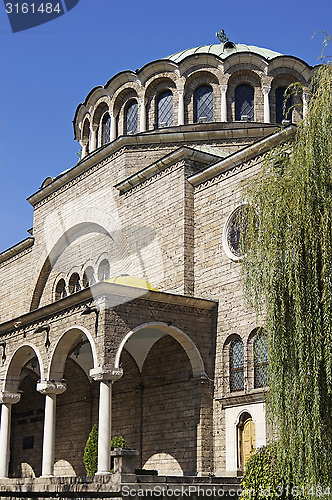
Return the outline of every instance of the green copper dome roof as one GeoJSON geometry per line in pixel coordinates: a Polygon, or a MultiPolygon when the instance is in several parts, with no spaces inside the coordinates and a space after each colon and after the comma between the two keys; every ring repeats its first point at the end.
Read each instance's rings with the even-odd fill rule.
{"type": "Polygon", "coordinates": [[[226,44],[214,44],[202,46],[194,48],[187,49],[176,53],[166,58],[164,58],[178,63],[187,57],[191,55],[198,54],[206,54],[206,53],[219,56],[222,59],[226,59],[229,55],[243,52],[248,52],[256,54],[264,57],[265,59],[270,60],[274,58],[283,55],[279,53],[269,49],[261,48],[255,46],[242,44],[235,44],[231,42],[226,42],[226,44]]]}

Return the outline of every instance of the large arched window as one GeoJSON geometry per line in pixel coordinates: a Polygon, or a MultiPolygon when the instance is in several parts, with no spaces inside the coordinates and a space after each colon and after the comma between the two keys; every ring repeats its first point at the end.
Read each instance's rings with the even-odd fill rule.
{"type": "Polygon", "coordinates": [[[110,131],[111,119],[109,113],[105,113],[102,120],[102,145],[106,144],[110,142],[110,131]]]}
{"type": "Polygon", "coordinates": [[[230,350],[230,358],[229,362],[230,366],[230,392],[240,391],[244,390],[244,350],[243,343],[240,339],[236,339],[231,343],[230,350]]]}
{"type": "Polygon", "coordinates": [[[66,285],[64,279],[60,279],[56,286],[55,295],[55,301],[59,300],[67,296],[66,287],[66,285]]]}
{"type": "Polygon", "coordinates": [[[259,334],[256,338],[254,342],[254,387],[256,388],[263,387],[268,385],[268,352],[266,339],[263,334],[259,334]]]}
{"type": "Polygon", "coordinates": [[[136,134],[138,130],[138,106],[137,101],[131,101],[128,106],[126,110],[125,117],[125,132],[127,135],[132,134],[136,134]]]}
{"type": "Polygon", "coordinates": [[[77,292],[81,290],[80,279],[78,273],[73,273],[70,278],[69,281],[69,293],[72,294],[77,292]]]}
{"type": "Polygon", "coordinates": [[[173,124],[173,95],[170,90],[166,90],[159,94],[157,101],[157,120],[158,128],[170,126],[173,124]]]}
{"type": "Polygon", "coordinates": [[[281,123],[285,119],[291,120],[291,114],[289,111],[291,107],[291,96],[289,96],[286,101],[285,95],[286,87],[278,87],[275,91],[275,97],[276,119],[276,123],[281,123]]]}
{"type": "Polygon", "coordinates": [[[110,278],[110,267],[109,263],[107,259],[103,259],[99,265],[98,270],[98,280],[101,281],[105,281],[105,280],[110,278]]]}
{"type": "Polygon", "coordinates": [[[202,85],[195,90],[194,97],[194,123],[203,122],[209,122],[213,121],[213,91],[211,85],[202,85]]]}
{"type": "Polygon", "coordinates": [[[254,120],[254,89],[251,85],[247,84],[241,84],[236,87],[235,92],[235,120],[252,121],[254,120]]]}
{"type": "Polygon", "coordinates": [[[94,274],[94,269],[91,267],[93,266],[88,266],[85,270],[84,274],[83,275],[83,288],[88,288],[88,287],[93,285],[96,282],[94,274]]]}

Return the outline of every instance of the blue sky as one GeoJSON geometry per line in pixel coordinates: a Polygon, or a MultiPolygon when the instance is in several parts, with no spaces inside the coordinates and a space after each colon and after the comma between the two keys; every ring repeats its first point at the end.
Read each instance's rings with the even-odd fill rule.
{"type": "Polygon", "coordinates": [[[72,120],[77,106],[94,86],[105,84],[115,73],[128,69],[134,70],[153,60],[165,57],[186,48],[218,42],[215,32],[223,28],[232,42],[258,46],[299,57],[314,66],[320,53],[324,35],[317,34],[312,40],[313,32],[324,30],[332,34],[332,0],[195,0],[81,0],[76,7],[61,17],[39,27],[12,34],[4,5],[0,6],[0,252],[29,236],[26,231],[32,226],[33,210],[25,199],[37,190],[46,176],[55,176],[76,163],[79,146],[73,139],[72,120]]]}

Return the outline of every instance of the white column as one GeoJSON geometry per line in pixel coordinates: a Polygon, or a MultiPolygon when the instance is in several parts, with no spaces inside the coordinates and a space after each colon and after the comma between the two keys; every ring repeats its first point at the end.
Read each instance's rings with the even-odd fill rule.
{"type": "Polygon", "coordinates": [[[82,150],[81,159],[82,159],[86,156],[87,152],[87,146],[88,142],[85,138],[85,140],[81,140],[80,142],[81,148],[82,146],[82,150]]]}
{"type": "Polygon", "coordinates": [[[37,389],[40,393],[45,394],[45,409],[44,424],[43,443],[42,466],[42,477],[49,477],[54,475],[54,463],[55,441],[56,408],[56,395],[63,393],[66,389],[66,384],[59,382],[44,381],[37,384],[37,389]]]}
{"type": "Polygon", "coordinates": [[[111,439],[111,405],[112,383],[107,381],[101,381],[100,384],[99,413],[98,438],[98,470],[97,475],[106,475],[110,474],[110,461],[111,439]]]}
{"type": "Polygon", "coordinates": [[[20,399],[20,394],[14,394],[4,392],[6,391],[1,391],[0,395],[1,411],[0,443],[0,478],[4,478],[8,477],[9,459],[10,441],[11,419],[11,410],[12,404],[17,403],[20,399]]]}
{"type": "Polygon", "coordinates": [[[122,369],[97,368],[90,370],[90,376],[94,379],[100,382],[99,412],[98,433],[98,470],[96,475],[110,475],[110,462],[111,440],[111,407],[112,385],[112,381],[119,379],[123,373],[122,369]]]}
{"type": "Polygon", "coordinates": [[[268,86],[263,86],[262,89],[263,94],[264,98],[264,123],[270,123],[270,112],[269,93],[272,87],[268,86]]]}
{"type": "Polygon", "coordinates": [[[91,135],[90,148],[90,152],[94,151],[96,148],[97,141],[96,140],[96,134],[98,126],[96,125],[92,125],[92,124],[90,125],[91,129],[91,135]]]}
{"type": "Polygon", "coordinates": [[[308,107],[309,94],[308,91],[304,91],[302,95],[303,107],[303,119],[304,119],[307,113],[308,107]]]}
{"type": "Polygon", "coordinates": [[[54,474],[54,459],[55,437],[55,427],[56,405],[56,394],[46,394],[45,399],[45,409],[44,426],[43,443],[42,466],[42,477],[53,476],[54,474]]]}
{"type": "Polygon", "coordinates": [[[179,126],[184,125],[184,89],[177,89],[178,95],[178,124],[179,126]]]}
{"type": "Polygon", "coordinates": [[[116,138],[116,118],[112,112],[110,115],[111,120],[110,133],[110,142],[114,141],[116,138]]]}
{"type": "Polygon", "coordinates": [[[146,130],[146,106],[145,97],[140,97],[139,100],[140,118],[140,132],[145,132],[146,130]]]}
{"type": "Polygon", "coordinates": [[[221,122],[227,122],[227,102],[226,97],[227,89],[227,85],[220,85],[221,95],[221,122]]]}

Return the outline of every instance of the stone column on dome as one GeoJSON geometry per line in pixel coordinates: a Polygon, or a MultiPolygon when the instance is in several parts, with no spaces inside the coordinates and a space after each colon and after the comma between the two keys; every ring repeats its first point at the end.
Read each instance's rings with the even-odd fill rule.
{"type": "Polygon", "coordinates": [[[303,109],[303,117],[304,119],[307,113],[308,108],[309,92],[308,90],[304,90],[303,94],[302,92],[303,109]]]}
{"type": "Polygon", "coordinates": [[[16,404],[20,399],[21,395],[17,393],[12,393],[5,391],[0,391],[1,416],[0,437],[0,478],[4,478],[8,477],[9,459],[10,440],[11,424],[11,410],[12,404],[16,404]]]}
{"type": "Polygon", "coordinates": [[[43,442],[42,465],[42,477],[49,477],[54,475],[54,462],[55,440],[56,401],[56,394],[62,394],[66,389],[66,384],[62,382],[43,381],[38,383],[37,384],[37,391],[45,395],[45,408],[44,425],[43,442]]]}
{"type": "Polygon", "coordinates": [[[140,132],[145,132],[146,130],[146,102],[145,97],[141,97],[138,99],[139,103],[140,122],[140,132]]]}
{"type": "Polygon", "coordinates": [[[119,379],[123,373],[123,369],[118,369],[105,367],[90,370],[90,376],[95,380],[100,382],[99,412],[98,425],[98,469],[96,475],[109,475],[111,462],[110,463],[111,440],[111,409],[112,387],[112,382],[119,379]]]}
{"type": "Polygon", "coordinates": [[[263,86],[262,89],[263,94],[264,98],[264,123],[270,123],[270,112],[269,93],[272,87],[268,86],[263,86]]]}
{"type": "Polygon", "coordinates": [[[184,89],[177,89],[178,95],[178,124],[179,126],[184,125],[184,89]]]}
{"type": "Polygon", "coordinates": [[[87,152],[87,148],[88,140],[86,139],[82,139],[80,142],[81,148],[82,146],[82,150],[81,159],[82,159],[86,156],[87,152]]]}
{"type": "Polygon", "coordinates": [[[226,85],[220,85],[221,95],[221,122],[227,122],[227,104],[226,95],[228,86],[226,85]]]}
{"type": "Polygon", "coordinates": [[[91,152],[95,150],[97,146],[97,139],[96,135],[97,133],[98,125],[94,124],[92,124],[90,125],[91,131],[91,135],[90,148],[91,152]]]}

